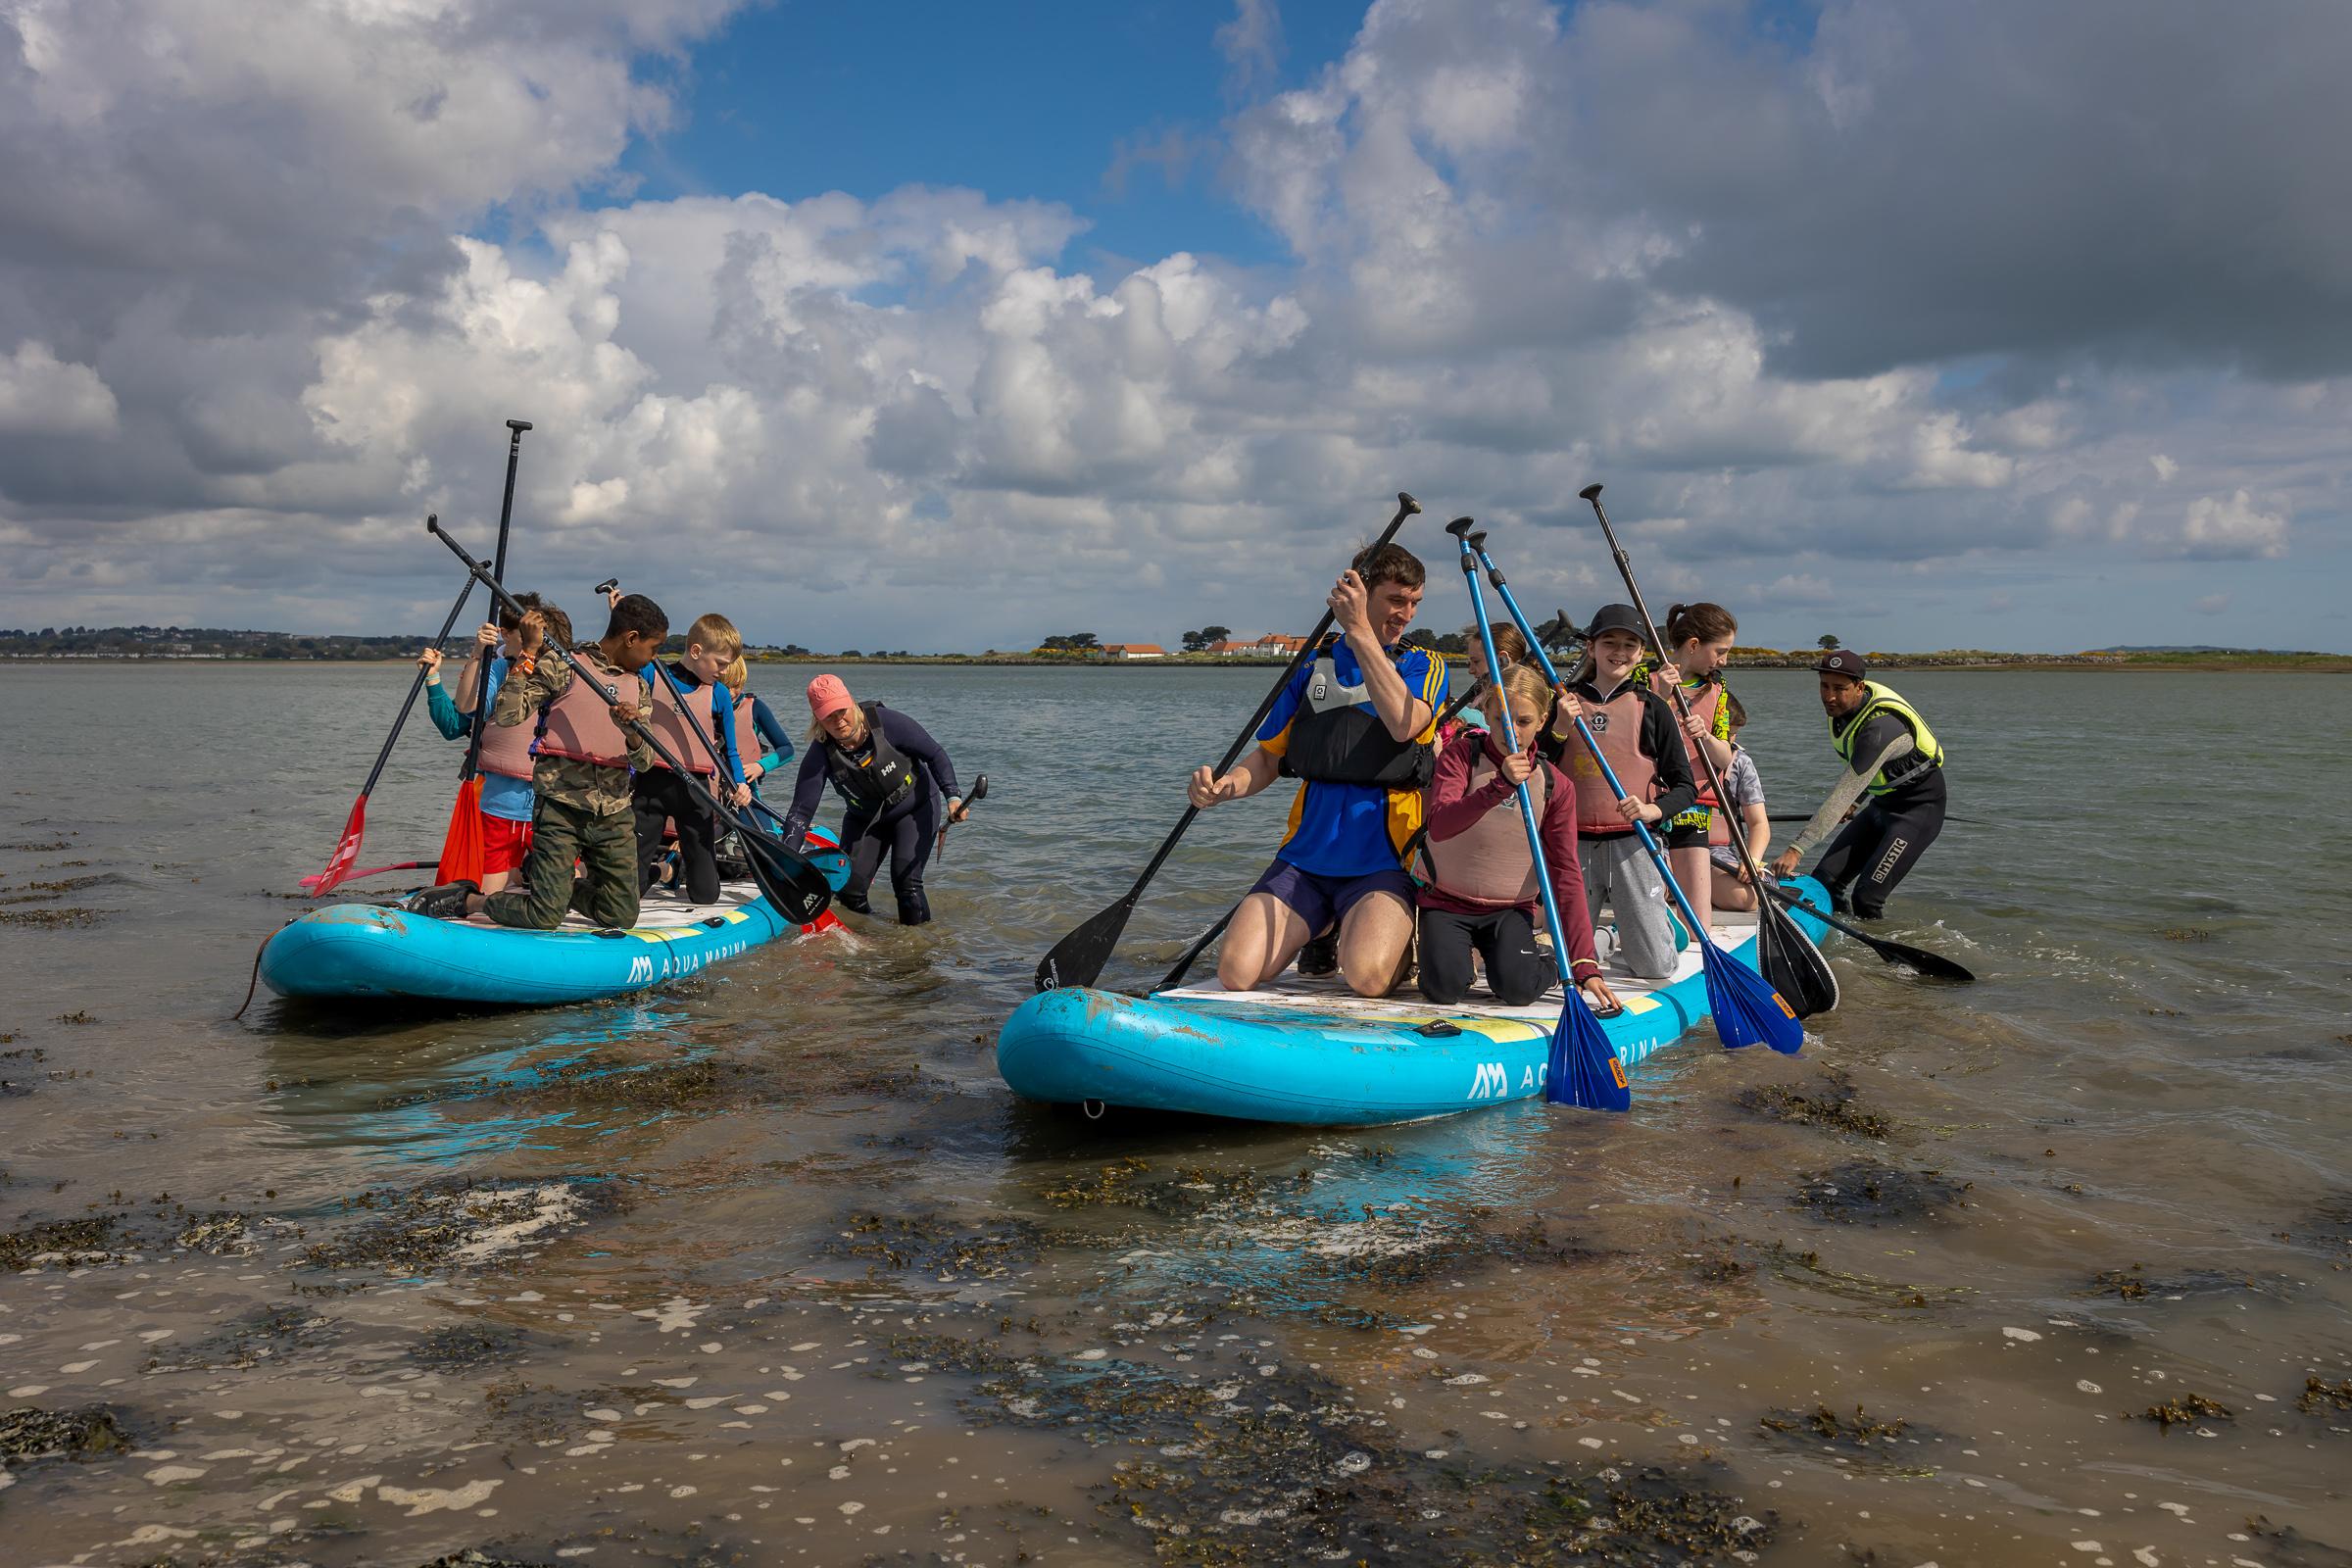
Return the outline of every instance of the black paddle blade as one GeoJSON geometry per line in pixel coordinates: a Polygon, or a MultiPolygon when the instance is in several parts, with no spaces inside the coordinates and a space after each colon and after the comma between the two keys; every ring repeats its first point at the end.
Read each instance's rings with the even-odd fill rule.
{"type": "Polygon", "coordinates": [[[1813,943],[1781,906],[1770,900],[1759,901],[1757,947],[1761,973],[1800,1019],[1835,1009],[1840,997],[1834,972],[1813,943]]]}
{"type": "Polygon", "coordinates": [[[1875,936],[1860,930],[1784,888],[1774,885],[1767,889],[1783,906],[1802,907],[1833,928],[1862,943],[1886,961],[1910,966],[1925,977],[1957,983],[1974,983],[1977,978],[1974,973],[1959,963],[1928,951],[1875,936]]]}
{"type": "Polygon", "coordinates": [[[782,844],[745,820],[739,834],[745,847],[753,878],[771,906],[794,924],[807,924],[823,911],[831,900],[831,888],[817,868],[783,848],[782,844]]]}
{"type": "Polygon", "coordinates": [[[1041,960],[1035,971],[1035,986],[1039,992],[1071,987],[1092,987],[1098,980],[1135,907],[1138,894],[1132,891],[1070,932],[1041,960]]]}

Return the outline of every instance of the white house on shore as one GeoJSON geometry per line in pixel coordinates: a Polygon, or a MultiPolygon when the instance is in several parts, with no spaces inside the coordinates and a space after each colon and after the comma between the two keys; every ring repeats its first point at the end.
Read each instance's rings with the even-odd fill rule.
{"type": "Polygon", "coordinates": [[[1251,642],[1225,640],[1210,644],[1204,651],[1212,655],[1227,657],[1240,657],[1286,660],[1295,656],[1305,642],[1305,638],[1268,633],[1251,642]]]}
{"type": "Polygon", "coordinates": [[[1152,644],[1102,644],[1102,652],[1105,658],[1124,660],[1153,660],[1167,658],[1167,652],[1162,646],[1152,644]]]}

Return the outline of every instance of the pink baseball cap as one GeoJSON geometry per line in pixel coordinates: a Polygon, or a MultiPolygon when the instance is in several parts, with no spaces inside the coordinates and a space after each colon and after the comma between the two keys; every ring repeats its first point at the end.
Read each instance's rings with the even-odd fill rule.
{"type": "Polygon", "coordinates": [[[854,701],[845,683],[836,675],[828,673],[817,676],[808,683],[807,695],[813,717],[820,720],[832,713],[854,707],[854,701]]]}

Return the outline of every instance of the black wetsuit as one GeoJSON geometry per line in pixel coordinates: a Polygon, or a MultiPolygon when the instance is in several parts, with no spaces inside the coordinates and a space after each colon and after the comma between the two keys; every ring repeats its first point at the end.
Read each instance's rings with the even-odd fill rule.
{"type": "MultiPolygon", "coordinates": [[[[870,707],[869,721],[914,768],[915,786],[895,805],[877,807],[844,795],[847,807],[841,830],[841,847],[851,858],[851,871],[837,901],[855,913],[870,913],[869,889],[887,855],[900,924],[920,925],[932,919],[922,879],[934,847],[946,797],[960,797],[952,764],[943,748],[911,717],[877,704],[870,707]]],[[[787,843],[797,843],[811,821],[830,776],[828,753],[861,762],[872,756],[871,737],[862,751],[844,755],[828,736],[821,736],[804,753],[782,833],[787,843]]]]}
{"type": "MultiPolygon", "coordinates": [[[[1892,791],[1867,797],[1862,808],[1838,831],[1813,870],[1831,891],[1834,903],[1864,918],[1882,918],[1886,900],[1939,834],[1944,823],[1947,795],[1942,767],[1916,751],[1893,759],[1885,770],[1892,791]]],[[[1895,713],[1874,714],[1852,747],[1852,756],[1867,761],[1898,738],[1912,734],[1909,725],[1895,713]]]]}

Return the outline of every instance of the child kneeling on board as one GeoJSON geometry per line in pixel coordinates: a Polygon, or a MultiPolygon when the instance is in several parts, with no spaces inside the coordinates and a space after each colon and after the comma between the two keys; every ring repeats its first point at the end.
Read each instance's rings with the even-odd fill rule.
{"type": "Polygon", "coordinates": [[[1554,695],[1540,673],[1522,665],[1505,666],[1498,695],[1491,684],[1483,704],[1490,729],[1460,731],[1440,751],[1431,792],[1428,834],[1421,853],[1419,985],[1425,999],[1440,1005],[1457,1005],[1470,992],[1473,950],[1484,962],[1489,990],[1505,1005],[1535,1004],[1556,981],[1555,961],[1537,944],[1535,924],[1542,899],[1514,786],[1525,782],[1534,807],[1553,898],[1566,931],[1551,934],[1572,959],[1570,971],[1593,1007],[1607,1011],[1619,1004],[1600,973],[1577,849],[1577,791],[1556,768],[1533,752],[1554,695]]]}

